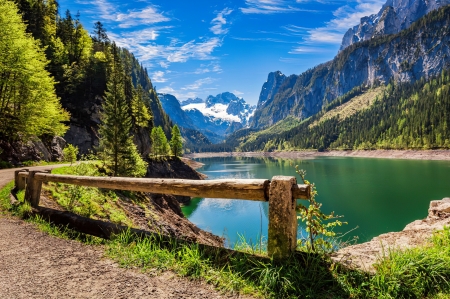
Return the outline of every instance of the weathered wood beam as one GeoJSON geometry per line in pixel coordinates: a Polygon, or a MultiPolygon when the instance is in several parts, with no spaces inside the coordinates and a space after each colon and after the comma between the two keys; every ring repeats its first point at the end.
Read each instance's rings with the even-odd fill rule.
{"type": "Polygon", "coordinates": [[[296,185],[296,177],[278,176],[273,177],[270,185],[269,198],[269,217],[268,240],[268,255],[275,260],[279,260],[287,258],[294,252],[297,245],[297,225],[296,202],[293,192],[296,185]]]}
{"type": "Polygon", "coordinates": [[[36,207],[39,205],[41,189],[42,187],[42,181],[38,179],[36,179],[36,175],[38,175],[40,171],[29,171],[28,173],[25,194],[25,200],[29,202],[30,203],[32,207],[36,207]]]}
{"type": "Polygon", "coordinates": [[[55,175],[40,173],[36,175],[36,179],[42,181],[56,182],[102,188],[156,193],[198,197],[221,198],[234,198],[261,201],[267,201],[268,189],[270,182],[264,179],[244,180],[231,179],[223,180],[196,180],[174,179],[125,178],[123,177],[103,177],[81,176],[55,175]]]}
{"type": "Polygon", "coordinates": [[[15,171],[15,188],[17,191],[22,190],[24,190],[26,186],[26,178],[28,174],[28,169],[21,169],[15,171]],[[19,175],[22,173],[24,175],[19,175]]]}

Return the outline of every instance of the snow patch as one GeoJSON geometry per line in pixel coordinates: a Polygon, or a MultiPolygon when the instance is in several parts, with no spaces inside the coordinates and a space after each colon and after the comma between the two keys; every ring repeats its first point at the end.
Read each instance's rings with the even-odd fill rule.
{"type": "Polygon", "coordinates": [[[226,112],[228,105],[220,104],[216,104],[210,107],[206,107],[206,103],[192,103],[194,104],[189,104],[181,107],[184,111],[189,110],[196,109],[206,116],[233,122],[241,122],[241,119],[237,116],[229,114],[226,112]]]}

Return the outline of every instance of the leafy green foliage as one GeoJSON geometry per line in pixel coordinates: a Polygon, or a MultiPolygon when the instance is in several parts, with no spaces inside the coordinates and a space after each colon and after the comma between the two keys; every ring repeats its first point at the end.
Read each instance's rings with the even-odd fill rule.
{"type": "Polygon", "coordinates": [[[321,209],[322,204],[317,202],[315,198],[318,193],[314,184],[305,179],[306,171],[300,169],[296,165],[296,172],[300,177],[304,184],[309,185],[311,189],[311,195],[308,201],[310,206],[298,205],[297,207],[300,211],[299,219],[306,224],[306,232],[309,234],[307,239],[298,240],[300,250],[303,249],[308,252],[318,252],[327,253],[336,249],[331,239],[337,235],[333,230],[334,227],[343,225],[348,223],[342,222],[336,219],[343,217],[334,215],[334,212],[328,215],[323,213],[321,209]]]}
{"type": "Polygon", "coordinates": [[[69,120],[69,114],[62,109],[54,88],[55,82],[46,70],[47,61],[44,53],[39,46],[39,42],[34,40],[30,35],[25,32],[25,27],[14,3],[6,0],[1,0],[0,5],[0,112],[0,134],[1,138],[15,139],[37,135],[49,134],[54,135],[63,135],[67,129],[63,122],[69,120]]]}
{"type": "Polygon", "coordinates": [[[169,155],[170,151],[169,143],[168,142],[165,134],[162,128],[163,127],[157,126],[159,127],[154,127],[151,132],[152,148],[152,154],[155,156],[164,156],[169,155]]]}
{"type": "Polygon", "coordinates": [[[70,162],[71,164],[76,161],[79,150],[78,147],[75,146],[71,144],[68,144],[63,150],[64,161],[70,162]]]}
{"type": "Polygon", "coordinates": [[[172,137],[170,141],[171,154],[177,157],[182,156],[183,152],[183,144],[181,134],[179,129],[177,125],[174,125],[171,133],[172,137]]]}
{"type": "Polygon", "coordinates": [[[131,104],[132,115],[133,115],[136,126],[144,128],[148,126],[151,119],[151,115],[148,108],[146,104],[150,101],[146,97],[147,95],[141,85],[138,85],[137,89],[135,90],[131,104]]]}

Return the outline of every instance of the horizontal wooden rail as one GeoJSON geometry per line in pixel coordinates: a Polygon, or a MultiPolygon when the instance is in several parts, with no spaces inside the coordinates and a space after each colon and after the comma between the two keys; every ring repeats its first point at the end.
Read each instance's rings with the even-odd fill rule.
{"type": "MultiPolygon", "coordinates": [[[[310,185],[297,185],[295,177],[274,176],[271,181],[263,179],[239,179],[203,180],[136,178],[79,176],[69,175],[55,175],[47,172],[19,170],[15,172],[16,190],[26,189],[25,198],[36,210],[39,205],[42,182],[53,182],[109,189],[136,191],[164,194],[178,195],[194,197],[241,199],[269,202],[269,217],[268,254],[275,259],[285,258],[294,252],[297,244],[297,230],[296,199],[310,199],[310,185]]],[[[49,216],[53,214],[45,210],[49,216]]]]}
{"type": "MultiPolygon", "coordinates": [[[[34,179],[41,181],[62,183],[110,189],[147,192],[195,197],[241,199],[259,201],[268,201],[270,184],[270,180],[260,179],[247,179],[243,180],[231,179],[207,180],[167,179],[134,178],[118,177],[101,177],[87,176],[57,175],[45,173],[36,173],[34,179]]],[[[308,185],[297,185],[295,184],[292,191],[295,199],[308,199],[310,196],[310,189],[308,185]]],[[[28,172],[20,172],[18,177],[28,177],[28,172]]]]}

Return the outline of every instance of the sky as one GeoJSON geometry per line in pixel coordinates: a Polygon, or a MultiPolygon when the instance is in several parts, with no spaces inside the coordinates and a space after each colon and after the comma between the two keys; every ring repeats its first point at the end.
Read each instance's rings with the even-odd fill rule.
{"type": "Polygon", "coordinates": [[[158,93],[168,93],[177,97],[180,101],[197,97],[204,99],[209,95],[216,95],[223,92],[231,92],[253,105],[257,103],[262,86],[270,72],[279,71],[286,75],[298,74],[321,63],[331,60],[337,54],[344,33],[351,27],[359,24],[360,18],[378,12],[386,0],[222,0],[194,0],[190,1],[176,0],[59,0],[61,16],[68,10],[74,15],[79,12],[81,22],[87,31],[92,34],[94,22],[102,22],[110,39],[131,51],[147,69],[150,77],[158,93]]]}

